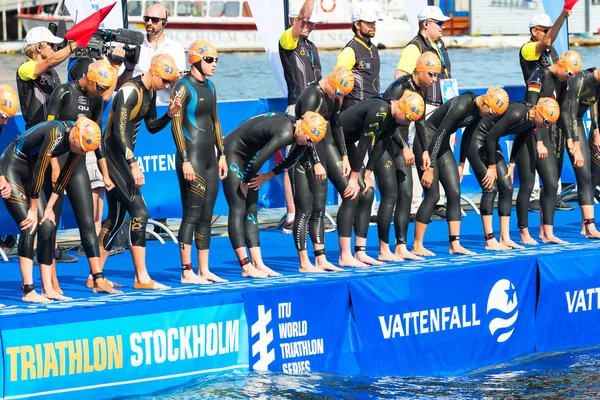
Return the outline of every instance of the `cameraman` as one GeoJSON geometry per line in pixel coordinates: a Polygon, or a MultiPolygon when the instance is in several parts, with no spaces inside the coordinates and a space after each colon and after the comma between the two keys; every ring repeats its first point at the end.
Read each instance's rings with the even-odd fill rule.
{"type": "Polygon", "coordinates": [[[22,113],[25,123],[25,130],[37,124],[47,120],[47,106],[52,92],[61,83],[58,75],[53,68],[65,61],[78,46],[74,41],[59,51],[54,50],[56,44],[63,43],[63,39],[56,37],[46,27],[35,27],[28,32],[25,39],[25,47],[24,52],[28,59],[19,66],[17,71],[16,80],[22,113]]]}
{"type": "MultiPolygon", "coordinates": [[[[186,68],[186,60],[184,48],[178,42],[166,37],[164,30],[168,20],[168,13],[166,8],[160,4],[153,4],[147,9],[143,18],[147,34],[141,47],[140,56],[137,65],[133,65],[130,61],[125,61],[125,69],[118,78],[117,89],[123,84],[131,80],[131,78],[148,72],[150,68],[150,61],[155,55],[162,54],[169,54],[174,60],[179,71],[183,72],[186,68]]],[[[157,105],[168,105],[170,100],[170,89],[159,90],[156,100],[157,105]]]]}

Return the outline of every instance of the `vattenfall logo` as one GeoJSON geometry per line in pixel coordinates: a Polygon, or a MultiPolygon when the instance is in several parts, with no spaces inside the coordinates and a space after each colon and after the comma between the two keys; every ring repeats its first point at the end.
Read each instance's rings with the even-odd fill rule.
{"type": "Polygon", "coordinates": [[[487,305],[487,314],[490,316],[496,316],[489,322],[489,328],[490,332],[497,342],[501,343],[509,339],[515,330],[515,326],[518,316],[518,301],[515,286],[508,279],[500,279],[493,287],[489,295],[487,305]]]}

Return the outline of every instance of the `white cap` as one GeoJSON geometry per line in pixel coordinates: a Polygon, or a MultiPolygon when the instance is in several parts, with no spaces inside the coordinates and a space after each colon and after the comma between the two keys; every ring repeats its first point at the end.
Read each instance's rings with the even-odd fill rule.
{"type": "Polygon", "coordinates": [[[537,14],[532,17],[532,18],[529,24],[529,28],[532,28],[537,26],[548,27],[548,28],[553,26],[553,23],[549,15],[543,14],[537,14]]]}
{"type": "Polygon", "coordinates": [[[427,6],[422,9],[418,16],[418,20],[421,21],[425,20],[430,19],[438,21],[446,21],[452,18],[445,16],[440,8],[435,6],[427,6]]]}
{"type": "Polygon", "coordinates": [[[297,18],[298,16],[299,9],[295,7],[291,7],[293,8],[290,8],[288,16],[289,19],[293,18],[297,18]]]}
{"type": "Polygon", "coordinates": [[[351,18],[351,21],[354,22],[359,21],[370,22],[383,21],[378,16],[374,10],[370,7],[361,6],[353,11],[351,18]]]}
{"type": "Polygon", "coordinates": [[[28,31],[25,38],[25,42],[26,46],[37,44],[42,42],[46,42],[56,44],[63,42],[64,39],[54,36],[48,28],[44,27],[35,27],[28,31]]]}

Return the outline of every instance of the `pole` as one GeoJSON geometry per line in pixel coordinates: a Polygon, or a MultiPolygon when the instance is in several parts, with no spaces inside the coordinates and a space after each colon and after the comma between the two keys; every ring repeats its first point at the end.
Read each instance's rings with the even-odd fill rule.
{"type": "Polygon", "coordinates": [[[591,0],[585,0],[585,31],[586,35],[592,35],[590,24],[590,4],[591,0]]]}
{"type": "Polygon", "coordinates": [[[290,10],[289,7],[289,1],[287,0],[281,0],[283,1],[284,9],[284,16],[283,14],[284,22],[284,26],[286,30],[290,27],[288,15],[290,10]]]}
{"type": "MultiPolygon", "coordinates": [[[[17,26],[18,24],[17,31],[17,38],[20,42],[22,39],[22,21],[19,17],[17,20],[17,26]]],[[[21,0],[19,0],[18,3],[17,9],[17,13],[21,13],[23,11],[22,8],[21,0]]]]}
{"type": "Polygon", "coordinates": [[[3,30],[3,41],[7,41],[7,30],[6,11],[6,0],[2,0],[2,10],[3,30]]]}

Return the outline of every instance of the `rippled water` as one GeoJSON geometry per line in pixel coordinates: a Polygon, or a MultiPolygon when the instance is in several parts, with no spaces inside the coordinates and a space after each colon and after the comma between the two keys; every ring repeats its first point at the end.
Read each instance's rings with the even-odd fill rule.
{"type": "MultiPolygon", "coordinates": [[[[229,100],[282,96],[264,53],[220,53],[216,77],[211,78],[216,85],[219,100],[229,100]]],[[[462,88],[498,85],[522,85],[523,81],[518,59],[518,49],[449,49],[453,74],[462,88]]],[[[396,67],[402,50],[382,50],[380,53],[382,64],[380,73],[382,91],[392,82],[396,67]]],[[[0,83],[9,84],[16,88],[15,79],[15,72],[19,64],[26,59],[24,55],[1,55],[0,60],[0,83]]],[[[600,50],[596,47],[581,47],[576,49],[581,54],[585,68],[600,66],[600,50]]],[[[325,51],[320,53],[324,71],[329,71],[335,64],[338,52],[334,51],[325,51]]],[[[66,78],[66,66],[62,65],[57,68],[63,82],[66,78]]]]}
{"type": "Polygon", "coordinates": [[[199,378],[186,386],[145,396],[135,396],[137,400],[146,399],[165,400],[203,398],[218,399],[252,398],[275,399],[291,398],[302,399],[326,399],[403,398],[446,399],[545,398],[580,398],[591,399],[600,397],[600,348],[594,348],[579,352],[557,353],[524,358],[508,365],[493,367],[486,370],[456,377],[383,377],[379,378],[342,376],[318,374],[295,376],[271,373],[239,372],[199,378]]]}

